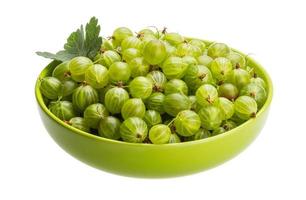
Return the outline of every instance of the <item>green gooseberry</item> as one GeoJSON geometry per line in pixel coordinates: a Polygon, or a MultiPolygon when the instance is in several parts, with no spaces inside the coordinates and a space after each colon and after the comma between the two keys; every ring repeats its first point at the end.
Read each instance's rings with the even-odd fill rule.
{"type": "Polygon", "coordinates": [[[141,30],[137,33],[140,37],[141,38],[146,35],[150,35],[154,36],[155,35],[154,31],[153,31],[150,29],[146,28],[141,30]]]}
{"type": "Polygon", "coordinates": [[[121,47],[122,51],[123,51],[130,48],[139,49],[140,49],[142,45],[142,42],[138,37],[132,36],[128,37],[126,37],[121,43],[121,47]]]}
{"type": "Polygon", "coordinates": [[[85,80],[85,73],[89,67],[93,65],[93,63],[89,58],[81,56],[79,56],[70,60],[69,64],[69,68],[71,75],[72,79],[73,79],[78,82],[81,82],[85,80]]]}
{"type": "Polygon", "coordinates": [[[110,113],[115,114],[120,113],[123,105],[129,98],[129,94],[128,93],[125,89],[119,87],[115,87],[108,90],[105,95],[104,103],[107,109],[110,113]]]}
{"type": "Polygon", "coordinates": [[[250,82],[258,85],[264,88],[265,89],[267,89],[267,87],[266,83],[262,78],[258,77],[252,77],[250,81],[250,82]]]}
{"type": "Polygon", "coordinates": [[[163,114],[165,112],[163,106],[164,101],[165,97],[165,95],[164,94],[159,92],[154,92],[156,93],[152,93],[149,97],[149,98],[146,99],[145,104],[147,108],[147,109],[152,110],[154,110],[160,113],[161,114],[163,114]]]}
{"type": "Polygon", "coordinates": [[[99,56],[98,55],[96,62],[108,68],[114,63],[117,62],[121,61],[121,57],[116,51],[112,50],[108,50],[104,52],[99,56]]]}
{"type": "Polygon", "coordinates": [[[69,124],[73,127],[77,128],[78,129],[86,132],[90,132],[90,129],[88,125],[85,121],[84,118],[80,117],[74,117],[70,119],[68,123],[69,124]]]}
{"type": "Polygon", "coordinates": [[[146,77],[150,79],[152,81],[153,85],[153,91],[158,92],[163,92],[165,85],[167,81],[167,79],[163,72],[157,71],[150,71],[152,72],[148,73],[146,77]]]}
{"type": "Polygon", "coordinates": [[[238,68],[245,68],[246,62],[245,58],[241,54],[234,52],[232,52],[225,57],[230,60],[232,64],[233,67],[238,68]]]}
{"type": "Polygon", "coordinates": [[[257,105],[256,101],[252,98],[248,96],[241,96],[237,98],[234,103],[235,110],[235,114],[240,118],[243,120],[247,120],[251,118],[256,116],[257,110],[257,105]]]}
{"type": "Polygon", "coordinates": [[[139,76],[135,78],[129,83],[129,91],[132,97],[137,98],[145,99],[149,97],[151,95],[153,86],[152,81],[148,78],[143,76],[139,76]]]}
{"type": "Polygon", "coordinates": [[[226,82],[234,84],[238,89],[240,89],[249,83],[251,78],[249,74],[246,70],[239,68],[231,71],[226,78],[226,82]]]}
{"type": "Polygon", "coordinates": [[[213,60],[214,59],[209,56],[204,54],[202,55],[198,57],[197,56],[197,61],[199,65],[203,65],[207,67],[211,67],[210,66],[213,60]]]}
{"type": "Polygon", "coordinates": [[[157,124],[150,129],[149,133],[149,137],[150,141],[154,144],[164,144],[168,143],[171,136],[171,132],[170,128],[166,125],[162,124],[157,124]]]}
{"type": "Polygon", "coordinates": [[[183,44],[179,44],[177,47],[176,55],[180,57],[189,56],[198,57],[202,54],[202,50],[197,46],[195,46],[189,43],[181,43],[183,44]]]}
{"type": "Polygon", "coordinates": [[[128,28],[124,27],[120,27],[116,29],[115,29],[112,36],[113,41],[116,46],[119,46],[124,39],[130,36],[133,36],[133,32],[128,28]]]}
{"type": "Polygon", "coordinates": [[[196,91],[201,85],[209,83],[209,84],[213,83],[213,78],[211,73],[209,69],[206,67],[202,65],[193,65],[189,66],[184,77],[184,81],[187,83],[188,87],[192,89],[192,91],[196,91]]]}
{"type": "Polygon", "coordinates": [[[217,128],[221,125],[223,119],[223,115],[221,109],[215,106],[211,105],[201,108],[201,109],[198,113],[199,116],[201,120],[202,126],[202,127],[207,129],[209,130],[213,130],[217,128]]]}
{"type": "Polygon", "coordinates": [[[205,42],[202,41],[197,39],[193,39],[189,41],[189,45],[190,44],[194,46],[196,46],[200,48],[202,52],[206,49],[206,45],[205,42]]]}
{"type": "Polygon", "coordinates": [[[225,83],[221,85],[218,88],[218,92],[220,97],[224,97],[230,100],[233,100],[237,98],[239,94],[238,88],[234,85],[230,83],[225,83]]]}
{"type": "Polygon", "coordinates": [[[163,107],[166,113],[174,117],[181,111],[185,110],[189,110],[191,108],[191,104],[188,97],[182,94],[178,93],[174,93],[172,94],[166,95],[164,100],[163,107]]]}
{"type": "Polygon", "coordinates": [[[103,118],[100,122],[98,126],[98,134],[103,137],[106,138],[117,140],[120,138],[120,129],[121,123],[119,119],[115,117],[111,116],[106,116],[108,117],[103,118]]]}
{"type": "Polygon", "coordinates": [[[61,81],[62,81],[70,77],[69,63],[67,60],[66,62],[64,62],[60,64],[55,67],[52,73],[52,76],[56,78],[61,81]]]}
{"type": "Polygon", "coordinates": [[[145,44],[143,51],[143,55],[145,60],[150,64],[153,65],[157,65],[163,62],[164,59],[166,58],[167,54],[166,50],[165,45],[162,41],[158,40],[154,39],[156,40],[152,40],[145,44]]]}
{"type": "Polygon", "coordinates": [[[128,48],[130,49],[126,49],[122,52],[122,56],[123,60],[127,62],[128,63],[133,59],[141,56],[141,52],[137,49],[133,48],[128,48]]]}
{"type": "Polygon", "coordinates": [[[114,49],[114,45],[113,45],[112,41],[108,40],[109,39],[102,38],[102,44],[100,49],[102,50],[100,51],[104,51],[102,52],[109,50],[113,50],[114,49]]]}
{"type": "Polygon", "coordinates": [[[227,75],[230,75],[228,74],[234,70],[232,70],[233,68],[231,62],[231,61],[226,58],[222,57],[218,57],[211,62],[210,69],[213,75],[216,79],[220,81],[224,81],[227,75]]]}
{"type": "Polygon", "coordinates": [[[197,140],[204,139],[210,137],[211,137],[211,135],[210,131],[206,130],[208,129],[201,128],[192,136],[192,140],[197,140]]]}
{"type": "Polygon", "coordinates": [[[223,114],[223,119],[225,120],[229,119],[233,116],[235,112],[234,105],[232,102],[233,101],[228,100],[228,99],[223,97],[219,97],[218,100],[218,106],[221,110],[223,114]]]}
{"type": "Polygon", "coordinates": [[[49,107],[49,109],[54,115],[62,120],[67,121],[74,117],[78,116],[77,115],[73,107],[73,104],[71,102],[67,101],[52,101],[54,102],[50,102],[48,109],[49,107]]]}
{"type": "Polygon", "coordinates": [[[97,129],[100,121],[106,117],[109,116],[109,113],[104,105],[100,103],[94,103],[96,104],[92,104],[87,107],[84,112],[84,118],[87,124],[92,128],[97,129]]]}
{"type": "Polygon", "coordinates": [[[121,114],[124,120],[130,117],[136,117],[143,118],[145,114],[146,110],[146,108],[143,102],[140,98],[131,98],[133,99],[128,99],[123,105],[121,110],[121,114]]]}
{"type": "Polygon", "coordinates": [[[228,131],[238,126],[237,125],[234,121],[231,120],[227,120],[223,122],[222,127],[226,130],[228,131]]]}
{"type": "Polygon", "coordinates": [[[170,57],[166,59],[162,65],[162,70],[167,79],[181,79],[185,74],[188,67],[188,64],[184,62],[183,63],[183,59],[179,57],[170,57]]]}
{"type": "Polygon", "coordinates": [[[222,127],[217,127],[219,128],[214,129],[212,133],[212,136],[215,136],[226,132],[227,130],[226,129],[222,127]]]}
{"type": "Polygon", "coordinates": [[[129,62],[129,66],[131,70],[131,77],[136,78],[134,77],[140,76],[144,76],[148,74],[149,72],[150,67],[148,63],[145,61],[143,57],[136,57],[129,62]]]}
{"type": "Polygon", "coordinates": [[[196,112],[189,110],[186,110],[179,112],[178,115],[177,115],[174,120],[174,125],[176,129],[176,131],[179,135],[187,137],[190,136],[194,135],[200,128],[201,126],[201,122],[200,118],[196,112]]]}
{"type": "Polygon", "coordinates": [[[95,64],[91,66],[90,66],[85,73],[85,79],[86,83],[97,89],[105,87],[109,83],[109,79],[108,72],[107,68],[99,64],[95,64]]]}
{"type": "Polygon", "coordinates": [[[261,108],[264,104],[266,100],[267,96],[265,89],[257,84],[253,83],[250,83],[246,85],[240,90],[240,95],[243,96],[243,95],[253,97],[256,102],[258,106],[258,108],[261,108]]]}
{"type": "Polygon", "coordinates": [[[130,78],[131,74],[131,70],[128,64],[124,62],[115,62],[109,67],[109,71],[108,72],[109,78],[111,82],[116,84],[121,83],[127,83],[130,78]]]}
{"type": "Polygon", "coordinates": [[[67,80],[63,80],[62,83],[62,96],[65,97],[72,95],[74,91],[78,86],[78,84],[72,79],[65,79],[67,80]]]}
{"type": "Polygon", "coordinates": [[[188,66],[193,65],[197,65],[198,63],[198,62],[196,58],[192,56],[184,56],[183,58],[182,56],[182,61],[188,65],[188,66]]]}
{"type": "Polygon", "coordinates": [[[174,93],[180,93],[186,95],[188,95],[188,89],[187,84],[183,81],[179,79],[173,79],[169,81],[165,84],[165,92],[164,90],[165,95],[171,94],[174,93]]]}
{"type": "Polygon", "coordinates": [[[98,93],[92,86],[88,85],[82,85],[75,89],[72,95],[72,102],[76,109],[83,112],[89,105],[96,103],[99,101],[98,93]]]}
{"type": "Polygon", "coordinates": [[[226,44],[222,43],[215,43],[211,44],[208,48],[207,55],[213,58],[222,57],[226,57],[229,53],[230,55],[231,50],[226,44]]]}
{"type": "Polygon", "coordinates": [[[218,99],[218,92],[216,88],[213,85],[209,84],[203,84],[203,85],[199,87],[196,91],[196,98],[198,103],[202,106],[211,105],[215,103],[218,99]]]}
{"type": "Polygon", "coordinates": [[[174,46],[176,46],[184,42],[185,38],[184,40],[184,37],[177,33],[165,33],[162,39],[166,41],[170,44],[174,46]]]}
{"type": "Polygon", "coordinates": [[[43,77],[45,78],[41,79],[40,86],[40,90],[42,94],[46,97],[51,100],[55,100],[62,96],[62,84],[57,78],[53,77],[43,77]]]}
{"type": "Polygon", "coordinates": [[[123,122],[120,127],[120,134],[122,139],[127,142],[138,143],[142,143],[145,139],[146,138],[148,133],[148,129],[146,124],[141,118],[135,117],[130,117],[123,122]]]}
{"type": "Polygon", "coordinates": [[[147,124],[149,128],[155,125],[162,123],[162,121],[160,113],[156,112],[158,111],[152,110],[147,110],[145,113],[144,117],[143,118],[143,119],[147,124]]]}
{"type": "Polygon", "coordinates": [[[180,143],[181,141],[180,137],[175,133],[172,133],[170,136],[168,143],[180,143]]]}

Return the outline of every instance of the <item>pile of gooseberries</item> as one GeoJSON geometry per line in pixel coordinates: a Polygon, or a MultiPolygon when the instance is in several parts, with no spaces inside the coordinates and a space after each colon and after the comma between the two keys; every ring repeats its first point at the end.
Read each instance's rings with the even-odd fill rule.
{"type": "Polygon", "coordinates": [[[264,80],[256,73],[256,69],[249,64],[246,56],[234,51],[224,43],[210,43],[195,39],[186,38],[177,33],[147,29],[140,30],[136,35],[129,28],[121,27],[116,29],[111,37],[104,39],[100,50],[93,60],[81,56],[73,58],[56,66],[51,75],[40,80],[40,90],[49,109],[54,115],[73,127],[95,135],[110,139],[136,143],[147,143],[160,144],[186,142],[215,136],[230,130],[250,119],[256,117],[256,113],[265,103],[267,96],[267,86],[264,80]]]}

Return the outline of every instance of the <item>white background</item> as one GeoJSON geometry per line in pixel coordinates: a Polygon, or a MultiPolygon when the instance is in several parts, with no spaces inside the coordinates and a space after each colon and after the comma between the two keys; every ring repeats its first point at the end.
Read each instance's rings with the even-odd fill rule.
{"type": "Polygon", "coordinates": [[[225,0],[195,1],[191,0],[181,1],[118,1],[67,1],[1,0],[0,5],[0,79],[1,83],[0,112],[0,199],[119,199],[229,199],[306,199],[306,177],[306,88],[306,33],[305,29],[306,7],[302,1],[249,1],[225,0]],[[270,115],[265,127],[255,142],[240,155],[227,163],[211,170],[190,176],[170,179],[141,179],[122,177],[94,169],[74,159],[58,147],[49,136],[40,121],[34,96],[34,85],[37,75],[49,61],[34,54],[38,49],[54,52],[61,49],[68,35],[82,24],[86,23],[92,15],[98,17],[101,25],[103,36],[109,36],[115,27],[126,26],[136,30],[151,25],[160,27],[167,26],[170,31],[177,31],[184,35],[224,42],[246,53],[253,53],[255,58],[267,69],[273,80],[275,91],[270,115]]]}

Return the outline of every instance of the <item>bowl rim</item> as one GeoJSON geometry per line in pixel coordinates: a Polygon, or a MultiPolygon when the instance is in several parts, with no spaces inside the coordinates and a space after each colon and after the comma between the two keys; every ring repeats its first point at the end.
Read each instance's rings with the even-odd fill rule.
{"type": "MultiPolygon", "coordinates": [[[[149,147],[147,148],[156,147],[162,147],[160,146],[168,147],[172,146],[173,147],[180,146],[180,147],[198,144],[201,143],[211,142],[228,136],[233,134],[253,122],[257,118],[252,118],[246,121],[240,125],[224,133],[215,136],[193,141],[190,141],[178,143],[160,144],[138,143],[131,143],[123,141],[115,140],[106,138],[89,133],[78,129],[69,125],[54,115],[47,107],[44,102],[43,97],[41,93],[39,88],[40,84],[40,80],[44,71],[50,65],[55,61],[51,61],[40,73],[36,81],[35,86],[35,93],[36,99],[40,108],[53,120],[63,127],[73,132],[82,136],[97,140],[103,142],[115,144],[120,145],[125,145],[139,147],[149,147]]],[[[261,116],[269,107],[271,103],[273,94],[273,86],[272,81],[269,75],[265,69],[257,61],[243,53],[231,47],[231,50],[240,54],[247,57],[247,59],[255,65],[255,68],[259,69],[264,76],[264,78],[267,82],[268,94],[265,104],[262,107],[258,112],[256,116],[261,116]]],[[[212,43],[211,41],[201,40],[208,44],[212,43]]],[[[189,38],[192,39],[197,39],[195,38],[189,38]]]]}

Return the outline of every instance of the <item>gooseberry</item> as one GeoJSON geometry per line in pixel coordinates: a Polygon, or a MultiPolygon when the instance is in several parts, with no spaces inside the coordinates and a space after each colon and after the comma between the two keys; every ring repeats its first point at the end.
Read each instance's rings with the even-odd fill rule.
{"type": "Polygon", "coordinates": [[[167,78],[168,79],[178,79],[182,78],[185,74],[188,67],[188,64],[184,62],[183,62],[182,58],[178,57],[170,57],[166,59],[162,65],[162,70],[164,74],[167,78]]]}
{"type": "Polygon", "coordinates": [[[231,72],[233,67],[232,66],[231,61],[226,58],[222,57],[218,57],[211,62],[210,69],[213,75],[216,79],[220,81],[224,81],[227,75],[231,72]]]}
{"type": "Polygon", "coordinates": [[[144,58],[148,63],[152,65],[156,65],[162,63],[165,58],[166,58],[167,54],[165,46],[163,42],[155,39],[150,41],[144,46],[143,53],[144,58]]]}
{"type": "Polygon", "coordinates": [[[164,94],[159,92],[154,92],[156,93],[152,93],[149,97],[149,98],[146,99],[145,104],[147,108],[147,109],[152,110],[154,110],[160,113],[161,114],[163,114],[165,112],[163,106],[164,101],[165,97],[165,95],[164,94]]]}
{"type": "Polygon", "coordinates": [[[146,77],[150,79],[152,81],[153,85],[153,91],[158,92],[162,92],[164,89],[165,83],[166,85],[167,80],[166,76],[161,72],[159,71],[151,71],[146,77]]]}
{"type": "Polygon", "coordinates": [[[110,89],[106,92],[105,97],[104,103],[108,111],[112,113],[112,114],[116,114],[121,112],[121,109],[124,103],[129,99],[129,95],[127,91],[124,89],[119,87],[115,87],[111,89],[110,89]]]}
{"type": "Polygon", "coordinates": [[[107,110],[103,104],[99,103],[94,103],[96,104],[92,104],[87,107],[84,112],[84,118],[89,127],[96,129],[97,129],[100,121],[109,115],[108,111],[107,110]]]}
{"type": "Polygon", "coordinates": [[[234,105],[231,101],[226,98],[222,97],[219,97],[218,100],[218,106],[221,110],[223,114],[223,119],[225,120],[229,119],[233,116],[235,111],[234,106],[234,105]]]}
{"type": "Polygon", "coordinates": [[[131,37],[126,37],[121,43],[121,48],[123,51],[130,48],[140,49],[142,45],[142,41],[138,38],[134,36],[129,36],[131,37]]]}
{"type": "Polygon", "coordinates": [[[217,128],[221,125],[223,119],[223,115],[221,110],[218,107],[211,105],[209,106],[208,106],[201,108],[198,114],[201,120],[202,126],[202,127],[207,129],[209,130],[213,130],[217,128]]]}
{"type": "Polygon", "coordinates": [[[109,79],[108,72],[107,68],[99,64],[95,64],[91,66],[90,66],[85,73],[85,81],[93,87],[96,88],[96,89],[105,87],[109,82],[109,79]]]}
{"type": "Polygon", "coordinates": [[[131,81],[129,85],[129,91],[132,97],[137,98],[145,99],[149,97],[151,95],[153,86],[152,82],[149,78],[141,76],[138,76],[131,81]]]}
{"type": "Polygon", "coordinates": [[[147,124],[149,128],[155,125],[162,123],[161,115],[156,111],[154,110],[147,110],[145,113],[144,117],[143,118],[143,119],[147,124]]]}
{"type": "Polygon", "coordinates": [[[164,144],[168,143],[171,136],[171,132],[170,128],[166,125],[162,124],[159,124],[152,127],[149,132],[149,137],[150,141],[154,144],[164,144]]]}
{"type": "Polygon", "coordinates": [[[198,114],[193,111],[189,110],[186,110],[179,112],[177,116],[175,117],[174,124],[177,133],[182,136],[186,136],[185,137],[194,135],[199,129],[201,125],[201,121],[199,116],[198,115],[198,114]]]}
{"type": "Polygon", "coordinates": [[[217,89],[212,85],[210,84],[205,84],[201,86],[196,90],[196,98],[198,103],[202,106],[210,105],[215,103],[218,99],[218,93],[217,89]]]}
{"type": "Polygon", "coordinates": [[[72,77],[75,81],[80,82],[84,81],[85,79],[85,73],[89,67],[93,65],[93,63],[89,58],[81,56],[77,57],[76,57],[70,60],[69,65],[69,69],[72,77]]]}
{"type": "Polygon", "coordinates": [[[165,92],[164,90],[165,95],[171,94],[174,93],[180,93],[186,95],[188,95],[188,89],[187,84],[183,81],[179,79],[173,79],[169,81],[165,84],[165,92]]]}
{"type": "Polygon", "coordinates": [[[69,62],[67,61],[65,62],[64,62],[60,64],[55,67],[52,73],[52,76],[56,78],[61,81],[65,80],[65,79],[70,77],[69,62]]]}
{"type": "Polygon", "coordinates": [[[113,33],[112,38],[114,42],[117,46],[121,44],[122,41],[126,38],[130,36],[133,36],[133,32],[128,28],[124,27],[120,27],[116,29],[115,29],[113,33]]]}
{"type": "Polygon", "coordinates": [[[170,136],[168,143],[180,143],[181,141],[180,137],[175,133],[172,133],[170,136]]]}
{"type": "Polygon", "coordinates": [[[177,46],[177,48],[176,55],[180,57],[189,56],[197,57],[201,55],[202,54],[202,50],[197,46],[195,46],[189,43],[183,43],[177,46]]]}
{"type": "Polygon", "coordinates": [[[249,83],[251,78],[249,74],[246,70],[239,68],[231,71],[226,78],[226,82],[234,84],[238,89],[242,89],[241,88],[249,83]]]}
{"type": "Polygon", "coordinates": [[[245,60],[244,56],[241,55],[241,54],[234,52],[232,52],[225,57],[228,58],[231,62],[233,67],[238,68],[244,68],[246,64],[246,60],[245,60]]]}
{"type": "Polygon", "coordinates": [[[110,81],[114,83],[127,83],[130,78],[131,73],[131,69],[129,67],[127,63],[123,62],[114,62],[109,68],[108,74],[109,76],[110,81]]]}
{"type": "Polygon", "coordinates": [[[141,56],[141,54],[139,50],[134,48],[131,48],[127,49],[122,52],[122,56],[123,60],[127,62],[128,63],[133,59],[141,56]]]}
{"type": "Polygon", "coordinates": [[[136,78],[134,77],[140,76],[144,76],[148,74],[150,68],[149,64],[145,61],[143,57],[138,57],[133,59],[129,62],[129,66],[131,70],[131,77],[136,78]]]}
{"type": "Polygon", "coordinates": [[[189,110],[191,107],[191,105],[188,97],[182,94],[178,93],[174,93],[172,94],[166,95],[164,100],[163,107],[165,111],[165,112],[174,117],[181,111],[185,110],[189,110]]]}
{"type": "Polygon", "coordinates": [[[68,123],[70,125],[78,129],[83,131],[88,132],[90,131],[90,129],[86,122],[85,122],[84,118],[80,117],[74,117],[70,119],[68,123]]]}
{"type": "Polygon", "coordinates": [[[84,111],[89,105],[96,103],[99,101],[98,93],[92,86],[88,85],[82,85],[75,89],[72,95],[72,102],[76,109],[80,111],[84,111]]]}
{"type": "Polygon", "coordinates": [[[221,85],[218,88],[218,92],[220,97],[224,97],[230,100],[232,100],[236,99],[239,94],[239,92],[236,86],[230,83],[225,83],[221,85]]]}
{"type": "Polygon", "coordinates": [[[121,110],[121,114],[123,118],[124,119],[128,119],[130,117],[134,117],[143,118],[145,114],[146,110],[145,106],[143,102],[140,98],[131,98],[133,99],[129,99],[126,101],[124,103],[121,110]]]}
{"type": "Polygon", "coordinates": [[[185,38],[184,40],[184,37],[177,33],[165,33],[163,37],[163,40],[167,41],[169,43],[174,46],[176,46],[184,42],[185,38]]]}
{"type": "Polygon", "coordinates": [[[119,119],[115,117],[111,116],[110,116],[103,118],[100,122],[98,126],[98,134],[101,136],[106,138],[118,140],[120,137],[120,129],[121,123],[119,119]]]}
{"type": "Polygon", "coordinates": [[[127,142],[138,143],[140,143],[144,141],[147,136],[148,132],[147,126],[145,122],[141,119],[137,117],[130,117],[123,122],[120,127],[120,134],[122,139],[127,142]]]}
{"type": "Polygon", "coordinates": [[[248,96],[241,96],[237,98],[234,103],[235,110],[235,114],[240,118],[244,120],[248,120],[249,118],[257,116],[256,115],[257,109],[257,105],[256,101],[252,98],[248,96]]]}
{"type": "Polygon", "coordinates": [[[67,101],[52,101],[54,102],[50,102],[49,106],[49,110],[57,117],[62,120],[67,121],[74,117],[78,116],[77,115],[73,107],[73,104],[71,102],[67,101]]]}
{"type": "Polygon", "coordinates": [[[267,94],[264,88],[255,83],[250,83],[246,85],[240,90],[240,95],[242,96],[244,95],[252,97],[256,102],[259,108],[261,108],[265,102],[267,97],[267,94]]]}
{"type": "Polygon", "coordinates": [[[121,61],[121,57],[116,51],[112,50],[108,50],[104,52],[99,56],[98,56],[96,61],[100,64],[108,68],[114,63],[117,62],[121,61]]]}
{"type": "Polygon", "coordinates": [[[62,84],[57,78],[53,77],[46,77],[42,79],[40,83],[40,90],[43,95],[49,99],[54,100],[59,98],[62,94],[62,84]]]}
{"type": "Polygon", "coordinates": [[[211,44],[208,48],[207,55],[213,58],[222,57],[226,57],[229,53],[230,55],[231,50],[230,49],[226,44],[222,43],[215,43],[211,44]]]}
{"type": "Polygon", "coordinates": [[[213,60],[210,56],[204,54],[202,55],[198,57],[197,56],[197,61],[199,65],[203,65],[207,67],[210,67],[211,63],[213,60]]]}
{"type": "Polygon", "coordinates": [[[187,83],[188,87],[192,89],[192,91],[196,91],[201,85],[208,83],[213,83],[213,78],[211,73],[210,70],[206,67],[202,65],[192,65],[190,66],[189,66],[184,77],[184,81],[187,83]]]}

